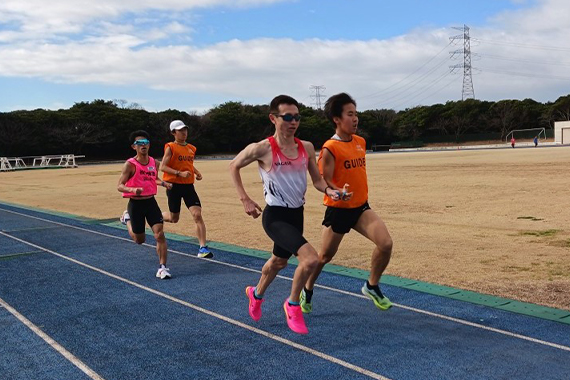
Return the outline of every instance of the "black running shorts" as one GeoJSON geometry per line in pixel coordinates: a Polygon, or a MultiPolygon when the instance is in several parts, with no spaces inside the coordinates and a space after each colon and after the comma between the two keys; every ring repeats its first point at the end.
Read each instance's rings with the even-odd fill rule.
{"type": "Polygon", "coordinates": [[[153,197],[146,199],[129,199],[127,209],[131,222],[132,231],[136,234],[140,234],[145,233],[145,219],[151,228],[156,224],[163,224],[163,216],[156,199],[153,197]]]}
{"type": "Polygon", "coordinates": [[[181,209],[181,204],[182,198],[187,208],[194,206],[201,207],[201,203],[199,198],[196,192],[193,184],[182,184],[172,183],[172,189],[167,189],[166,193],[168,198],[168,204],[170,213],[179,213],[181,209]]]}
{"type": "Polygon", "coordinates": [[[262,218],[262,222],[264,229],[267,234],[274,242],[273,254],[278,257],[287,259],[293,255],[296,256],[298,251],[308,241],[303,237],[304,207],[294,208],[290,208],[275,206],[266,206],[263,212],[262,218]]]}
{"type": "Polygon", "coordinates": [[[332,230],[336,233],[343,234],[348,233],[357,223],[361,215],[367,210],[371,208],[367,201],[363,205],[356,208],[337,208],[328,206],[325,212],[324,218],[322,225],[326,227],[332,226],[332,230]]]}

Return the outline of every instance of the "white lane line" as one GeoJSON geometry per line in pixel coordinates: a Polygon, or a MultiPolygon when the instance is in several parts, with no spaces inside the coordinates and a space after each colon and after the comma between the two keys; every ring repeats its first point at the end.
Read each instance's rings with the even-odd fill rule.
{"type": "MultiPolygon", "coordinates": [[[[530,337],[504,330],[487,326],[461,319],[440,314],[396,303],[393,303],[393,306],[401,308],[410,311],[434,317],[472,327],[504,335],[555,348],[570,352],[570,347],[530,337]]],[[[133,242],[128,238],[124,238],[75,226],[49,220],[13,211],[0,208],[0,211],[2,211],[18,215],[79,230],[124,241],[133,242]]],[[[193,255],[178,251],[169,249],[170,252],[200,260],[208,261],[213,263],[256,273],[261,273],[260,270],[244,267],[234,264],[227,263],[215,260],[216,259],[199,258],[193,255]]],[[[363,295],[342,290],[322,285],[315,284],[315,286],[323,289],[359,298],[369,299],[363,295]]],[[[278,278],[292,281],[292,279],[278,274],[278,278]]],[[[155,247],[147,243],[142,244],[155,249],[155,247]]]]}
{"type": "Polygon", "coordinates": [[[0,299],[0,304],[27,327],[31,330],[70,362],[92,379],[97,380],[103,380],[105,379],[98,374],[70,352],[68,351],[51,337],[45,333],[37,326],[20,313],[1,298],[0,299]]]}
{"type": "Polygon", "coordinates": [[[391,380],[381,375],[350,363],[300,344],[262,330],[209,310],[148,287],[85,263],[27,241],[23,240],[0,231],[0,235],[2,235],[41,250],[89,269],[133,286],[153,294],[221,320],[284,344],[315,356],[330,362],[374,379],[383,380],[391,380]]]}
{"type": "MultiPolygon", "coordinates": [[[[393,305],[396,305],[401,308],[411,311],[435,317],[473,327],[489,331],[524,340],[543,345],[566,351],[570,351],[570,347],[546,341],[511,332],[491,327],[468,321],[457,318],[439,314],[416,308],[404,305],[394,303],[393,305]]],[[[366,299],[368,300],[368,297],[338,289],[332,288],[325,286],[319,286],[326,289],[344,294],[366,299]]]]}

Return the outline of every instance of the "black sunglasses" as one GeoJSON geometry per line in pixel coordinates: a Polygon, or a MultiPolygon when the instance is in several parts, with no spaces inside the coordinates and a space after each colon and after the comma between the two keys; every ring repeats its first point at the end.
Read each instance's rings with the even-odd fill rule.
{"type": "Polygon", "coordinates": [[[285,122],[291,122],[294,120],[298,122],[301,118],[301,115],[299,114],[295,114],[295,115],[287,113],[287,114],[282,115],[278,114],[273,114],[277,117],[281,117],[285,122]]]}

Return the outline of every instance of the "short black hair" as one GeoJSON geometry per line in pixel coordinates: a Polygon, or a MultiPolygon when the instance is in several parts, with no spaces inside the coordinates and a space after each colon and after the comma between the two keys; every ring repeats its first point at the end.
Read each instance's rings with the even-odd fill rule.
{"type": "Polygon", "coordinates": [[[150,136],[149,135],[146,131],[142,130],[137,130],[133,132],[132,132],[129,137],[129,140],[132,146],[137,137],[144,137],[149,140],[150,140],[150,136]]]}
{"type": "Polygon", "coordinates": [[[324,112],[328,120],[335,124],[333,118],[342,116],[343,107],[347,104],[353,104],[356,108],[356,102],[351,96],[346,93],[340,93],[330,97],[325,103],[324,112]]]}
{"type": "Polygon", "coordinates": [[[290,96],[286,95],[278,95],[271,101],[270,106],[270,110],[269,108],[270,113],[274,114],[279,112],[279,105],[284,104],[293,105],[299,108],[299,104],[295,99],[290,96]]]}

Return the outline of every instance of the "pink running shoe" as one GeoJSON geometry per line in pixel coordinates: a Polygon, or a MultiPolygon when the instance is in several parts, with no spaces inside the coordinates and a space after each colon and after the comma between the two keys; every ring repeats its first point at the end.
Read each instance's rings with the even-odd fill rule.
{"type": "Polygon", "coordinates": [[[283,306],[285,311],[287,323],[289,328],[293,331],[300,334],[308,334],[308,330],[305,323],[302,311],[300,305],[290,305],[287,298],[283,306]]]}
{"type": "Polygon", "coordinates": [[[255,298],[254,294],[255,288],[254,286],[248,286],[245,290],[247,296],[249,300],[249,314],[254,321],[259,321],[262,315],[261,306],[264,300],[255,298]]]}

